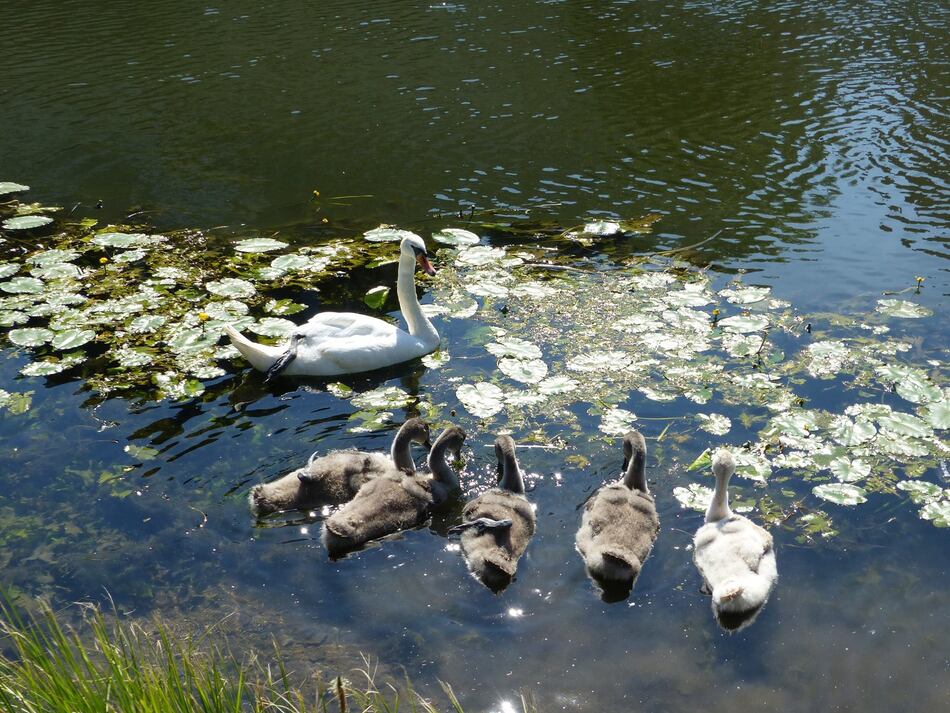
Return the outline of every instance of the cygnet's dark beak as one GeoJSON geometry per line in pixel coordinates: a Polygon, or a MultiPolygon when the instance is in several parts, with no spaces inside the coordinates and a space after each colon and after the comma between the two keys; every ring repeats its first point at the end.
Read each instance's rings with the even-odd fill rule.
{"type": "Polygon", "coordinates": [[[430,451],[432,447],[432,443],[430,438],[428,435],[425,440],[421,445],[428,451],[430,451]]]}
{"type": "Polygon", "coordinates": [[[436,275],[436,271],[429,261],[427,255],[423,252],[418,252],[416,258],[417,263],[428,275],[432,276],[436,275]]]}

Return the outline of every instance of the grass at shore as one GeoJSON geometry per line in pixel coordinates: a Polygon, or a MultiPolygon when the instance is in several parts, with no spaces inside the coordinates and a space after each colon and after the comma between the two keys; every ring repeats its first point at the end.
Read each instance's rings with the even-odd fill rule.
{"type": "MultiPolygon", "coordinates": [[[[159,623],[148,629],[104,614],[93,606],[86,607],[79,627],[65,626],[49,607],[41,604],[36,614],[29,614],[8,599],[0,600],[0,705],[3,711],[22,713],[202,713],[394,713],[399,710],[439,713],[444,710],[465,713],[449,685],[443,684],[446,706],[442,708],[413,689],[410,683],[376,685],[376,671],[369,661],[351,677],[342,676],[326,679],[319,671],[305,677],[288,673],[277,649],[266,661],[258,654],[237,659],[225,643],[215,644],[180,639],[159,623]]],[[[525,713],[533,709],[527,701],[521,701],[525,713]]]]}

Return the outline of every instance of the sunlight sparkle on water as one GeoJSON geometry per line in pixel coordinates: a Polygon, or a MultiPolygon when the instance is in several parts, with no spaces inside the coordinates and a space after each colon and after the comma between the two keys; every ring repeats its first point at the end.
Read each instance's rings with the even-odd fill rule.
{"type": "Polygon", "coordinates": [[[507,615],[512,618],[520,618],[524,616],[524,610],[520,608],[510,607],[507,611],[507,615]]]}

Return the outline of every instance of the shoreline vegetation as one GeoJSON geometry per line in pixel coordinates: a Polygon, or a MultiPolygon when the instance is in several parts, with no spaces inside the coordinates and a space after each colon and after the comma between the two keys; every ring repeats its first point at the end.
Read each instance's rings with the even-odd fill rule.
{"type": "MultiPolygon", "coordinates": [[[[182,640],[159,620],[149,627],[106,614],[93,604],[82,604],[81,622],[76,627],[62,622],[65,617],[43,602],[24,606],[7,597],[0,598],[0,703],[5,711],[32,713],[113,711],[117,713],[236,713],[240,712],[269,713],[387,713],[404,710],[422,713],[465,712],[449,684],[441,682],[444,701],[437,701],[417,691],[407,677],[403,682],[381,679],[377,667],[366,657],[361,669],[328,678],[319,670],[307,673],[289,670],[276,643],[272,652],[251,652],[239,657],[232,650],[228,638],[208,643],[208,631],[182,640]]],[[[519,708],[525,713],[537,710],[530,700],[522,695],[519,708]]]]}

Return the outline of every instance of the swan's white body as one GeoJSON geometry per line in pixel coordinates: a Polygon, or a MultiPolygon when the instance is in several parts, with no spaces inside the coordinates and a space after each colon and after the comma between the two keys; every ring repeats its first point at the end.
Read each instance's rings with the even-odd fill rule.
{"type": "Polygon", "coordinates": [[[731,512],[728,503],[728,481],[735,469],[734,460],[729,452],[721,449],[713,459],[713,469],[717,479],[716,489],[706,514],[705,523],[694,536],[694,561],[712,595],[712,605],[716,615],[752,615],[765,604],[777,579],[777,570],[772,538],[768,532],[745,517],[731,512]]]}
{"type": "MultiPolygon", "coordinates": [[[[435,274],[427,260],[424,241],[413,234],[401,241],[397,281],[397,294],[401,311],[407,322],[407,332],[383,320],[358,313],[324,312],[316,315],[295,330],[297,338],[296,358],[280,373],[293,376],[329,376],[375,370],[419,357],[434,351],[440,342],[438,333],[422,310],[415,291],[414,272],[417,261],[429,274],[435,274]]],[[[232,343],[255,369],[267,372],[287,353],[290,345],[270,346],[252,342],[231,327],[225,326],[232,343]]]]}

